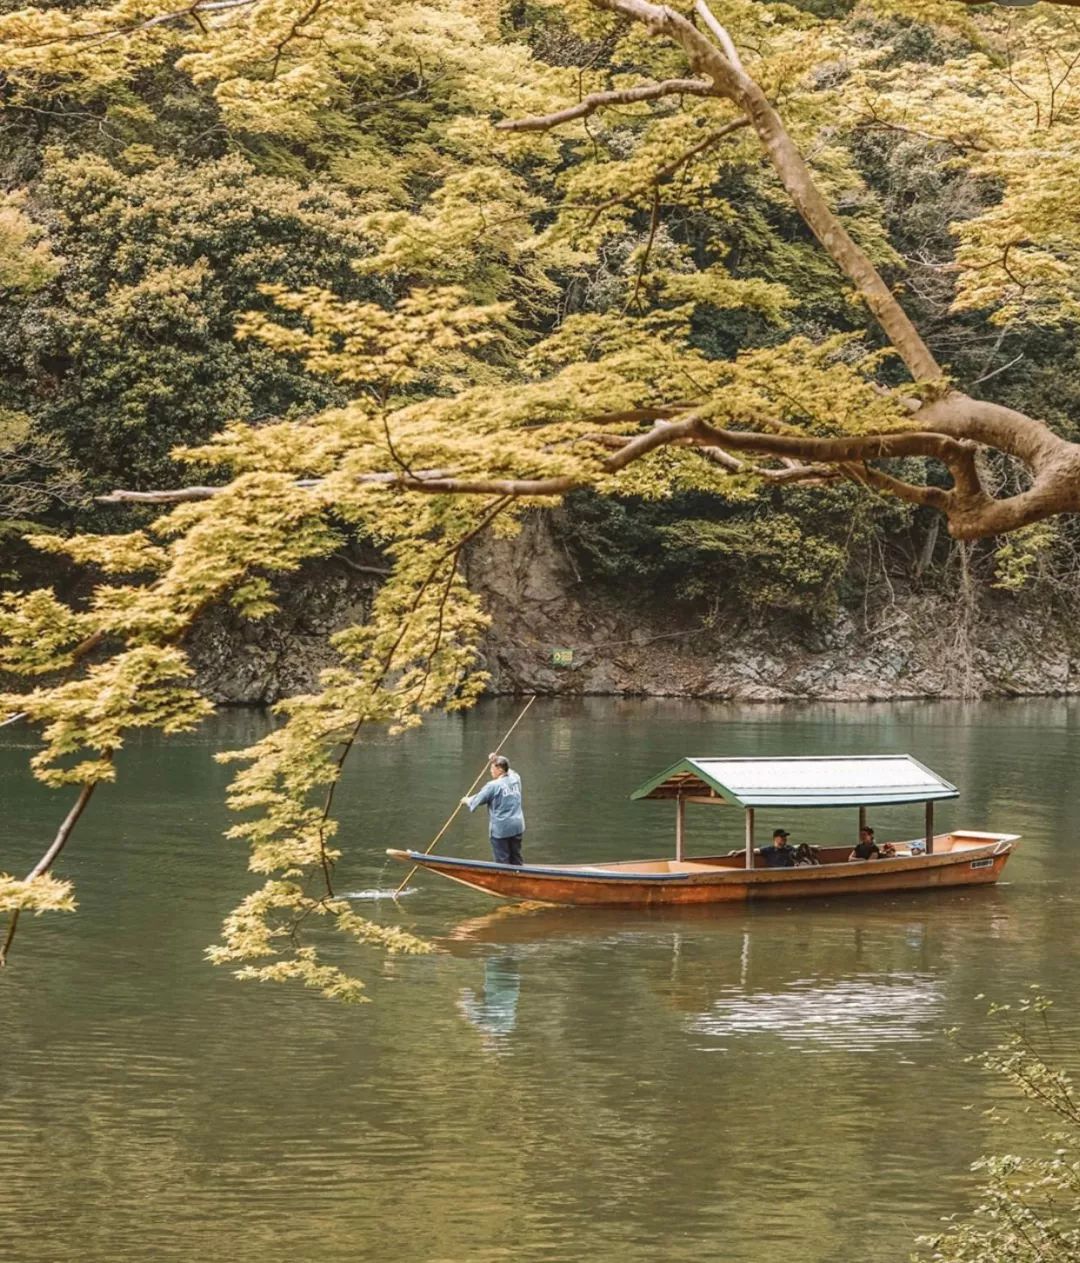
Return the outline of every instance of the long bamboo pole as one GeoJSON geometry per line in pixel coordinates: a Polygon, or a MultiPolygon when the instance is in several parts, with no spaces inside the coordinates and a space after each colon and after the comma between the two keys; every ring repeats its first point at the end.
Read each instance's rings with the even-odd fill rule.
{"type": "MultiPolygon", "coordinates": [[[[499,754],[510,737],[536,699],[537,694],[533,694],[520,713],[492,753],[499,754]]],[[[457,816],[463,804],[460,800],[442,827],[423,853],[430,854],[445,834],[457,816]]],[[[397,898],[420,866],[414,865],[393,893],[393,897],[397,898]]],[[[470,796],[488,771],[490,758],[474,780],[465,796],[470,796]]]]}

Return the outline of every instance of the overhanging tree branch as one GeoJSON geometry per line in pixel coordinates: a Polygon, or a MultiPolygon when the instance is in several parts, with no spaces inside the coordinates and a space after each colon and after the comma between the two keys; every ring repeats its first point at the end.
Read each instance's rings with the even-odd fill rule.
{"type": "MultiPolygon", "coordinates": [[[[805,461],[834,463],[847,475],[907,500],[940,508],[948,517],[950,532],[958,538],[976,538],[1006,530],[1062,512],[1080,510],[1080,446],[1066,442],[1034,418],[948,390],[917,410],[912,423],[920,427],[900,443],[900,435],[877,435],[838,439],[761,435],[716,431],[719,447],[772,455],[786,454],[805,461]],[[1035,485],[1021,494],[997,501],[983,488],[976,460],[976,443],[990,445],[1029,464],[1035,485]],[[949,468],[954,484],[950,489],[920,487],[869,467],[867,461],[897,455],[914,455],[940,458],[949,468]]],[[[806,163],[761,87],[745,72],[730,36],[702,0],[694,4],[706,32],[672,9],[643,0],[592,0],[593,5],[645,26],[654,35],[667,35],[683,49],[693,70],[711,81],[712,95],[732,102],[751,122],[768,157],[799,213],[830,257],[853,284],[916,381],[930,383],[944,379],[943,371],[887,284],[824,199],[806,163]]],[[[520,121],[532,131],[558,126],[565,110],[520,121]]],[[[506,479],[496,484],[473,480],[467,490],[511,486],[506,479]]],[[[540,494],[545,480],[530,480],[528,494],[540,494]]],[[[506,131],[520,129],[513,121],[500,124],[506,131]]]]}
{"type": "MultiPolygon", "coordinates": [[[[832,437],[717,430],[683,405],[651,411],[651,419],[668,423],[620,442],[603,441],[611,454],[598,464],[597,475],[609,476],[658,447],[670,443],[695,446],[714,464],[735,474],[744,468],[733,451],[794,462],[798,469],[754,469],[763,478],[777,482],[823,477],[825,468],[909,500],[941,507],[955,536],[973,538],[1080,507],[1080,448],[1058,437],[1045,424],[1017,412],[938,388],[930,402],[915,405],[911,431],[832,437]],[[980,480],[975,443],[993,447],[1026,463],[1033,476],[1032,488],[999,502],[988,495],[980,480]],[[870,462],[913,455],[943,461],[953,478],[951,488],[920,488],[873,467],[870,462]]],[[[644,0],[592,0],[594,6],[645,26],[651,33],[668,37],[682,49],[695,76],[593,93],[572,105],[548,114],[497,123],[503,131],[543,131],[609,107],[689,94],[724,99],[736,107],[740,116],[661,168],[648,186],[655,189],[662,179],[730,130],[752,125],[769,160],[810,230],[860,295],[916,381],[933,384],[944,379],[941,368],[878,271],[824,199],[809,168],[759,84],[745,71],[732,39],[703,0],[694,0],[701,28],[673,9],[644,0]]],[[[360,475],[358,481],[431,494],[554,496],[590,483],[590,475],[531,476],[525,471],[414,470],[400,464],[396,471],[376,470],[360,475]]],[[[167,492],[113,492],[103,502],[175,503],[214,497],[220,488],[194,487],[167,492]]],[[[151,19],[160,20],[258,4],[258,0],[209,0],[151,19]]],[[[318,486],[318,480],[298,480],[298,491],[318,486]]],[[[649,420],[648,409],[626,419],[649,420]]],[[[657,229],[655,191],[652,233],[657,229]]]]}
{"type": "MultiPolygon", "coordinates": [[[[35,878],[47,873],[63,849],[95,790],[99,782],[94,781],[82,785],[78,797],[60,826],[52,843],[23,880],[28,883],[35,878]]],[[[20,910],[16,908],[11,913],[4,941],[0,949],[0,967],[6,965],[11,946],[17,930],[20,910]]]]}
{"type": "MultiPolygon", "coordinates": [[[[942,369],[865,252],[855,242],[824,199],[806,163],[762,89],[716,42],[673,9],[640,0],[591,0],[594,5],[646,26],[651,33],[667,35],[682,47],[693,70],[707,77],[711,87],[697,94],[727,99],[749,118],[773,166],[802,217],[831,258],[851,280],[917,382],[943,378],[942,369]]],[[[502,122],[496,125],[506,130],[548,130],[579,114],[562,110],[546,115],[502,122]]],[[[710,15],[712,27],[719,25],[710,15]]]]}
{"type": "MultiPolygon", "coordinates": [[[[950,495],[966,502],[982,495],[973,463],[978,446],[965,439],[926,430],[835,436],[767,433],[719,428],[709,423],[701,414],[690,411],[678,421],[657,420],[651,429],[636,435],[584,434],[581,439],[615,451],[598,462],[597,476],[612,476],[663,446],[695,447],[707,459],[732,473],[752,472],[768,481],[783,482],[855,476],[846,466],[913,456],[938,459],[953,473],[954,489],[934,489],[933,503],[943,509],[953,504],[950,495]],[[792,462],[781,470],[752,468],[731,455],[732,450],[792,462]]],[[[591,486],[594,478],[566,474],[540,478],[513,475],[495,476],[451,470],[430,470],[411,476],[405,472],[378,472],[359,475],[357,481],[376,483],[394,489],[436,494],[504,496],[515,498],[559,496],[591,486]]],[[[193,487],[171,491],[137,492],[114,491],[107,499],[110,503],[151,498],[160,503],[208,498],[226,491],[227,487],[193,487]]],[[[305,479],[294,484],[299,492],[321,487],[321,479],[305,479]]]]}
{"type": "Polygon", "coordinates": [[[655,100],[663,97],[689,95],[707,96],[715,94],[709,81],[690,79],[673,79],[650,85],[641,85],[633,88],[602,91],[588,94],[580,102],[548,115],[528,117],[515,120],[504,120],[496,124],[496,129],[514,132],[544,131],[566,122],[587,117],[604,107],[655,100]]]}
{"type": "Polygon", "coordinates": [[[193,4],[162,14],[114,28],[102,28],[91,31],[69,32],[43,40],[21,44],[20,47],[29,49],[52,46],[64,43],[92,46],[120,38],[134,36],[160,26],[191,19],[205,32],[207,28],[202,20],[202,15],[212,15],[239,9],[258,7],[259,0],[197,0],[193,4]]]}

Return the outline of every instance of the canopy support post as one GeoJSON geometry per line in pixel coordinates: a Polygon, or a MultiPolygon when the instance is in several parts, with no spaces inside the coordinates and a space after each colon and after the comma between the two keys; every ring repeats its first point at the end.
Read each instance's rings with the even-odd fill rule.
{"type": "Polygon", "coordinates": [[[860,835],[867,828],[867,812],[865,806],[859,806],[859,813],[858,824],[860,835]]]}
{"type": "Polygon", "coordinates": [[[751,806],[745,809],[745,838],[746,856],[745,867],[751,870],[754,866],[754,810],[751,806]]]}
{"type": "Polygon", "coordinates": [[[676,798],[677,807],[676,822],[676,836],[675,857],[677,861],[682,861],[684,857],[685,802],[682,793],[677,793],[676,798]]]}
{"type": "Polygon", "coordinates": [[[934,805],[932,800],[928,800],[925,805],[925,842],[927,855],[933,854],[934,830],[934,805]]]}

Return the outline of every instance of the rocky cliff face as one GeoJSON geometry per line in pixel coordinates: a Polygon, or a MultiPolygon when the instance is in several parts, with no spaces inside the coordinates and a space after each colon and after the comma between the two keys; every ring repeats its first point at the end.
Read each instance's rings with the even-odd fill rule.
{"type": "MultiPolygon", "coordinates": [[[[1047,622],[1047,613],[1002,594],[982,593],[978,609],[966,611],[950,600],[900,592],[888,605],[842,613],[825,629],[795,618],[764,619],[745,609],[721,610],[711,619],[639,593],[600,592],[582,579],[551,533],[548,518],[537,513],[515,540],[483,542],[467,559],[468,579],[482,590],[494,621],[482,649],[493,693],[685,696],[752,701],[799,699],[868,700],[1080,693],[1080,650],[1070,622],[1047,622]]],[[[332,561],[304,573],[283,587],[280,614],[257,624],[246,623],[227,610],[216,610],[199,628],[191,643],[200,683],[212,699],[225,704],[266,703],[313,687],[319,671],[333,661],[330,634],[365,616],[377,578],[332,561]]]]}
{"type": "Polygon", "coordinates": [[[240,617],[229,607],[219,606],[200,620],[190,639],[189,648],[196,670],[198,684],[213,701],[222,704],[267,704],[314,688],[320,671],[337,661],[329,642],[333,633],[366,618],[377,579],[331,560],[281,582],[278,594],[279,613],[255,623],[240,617]]]}

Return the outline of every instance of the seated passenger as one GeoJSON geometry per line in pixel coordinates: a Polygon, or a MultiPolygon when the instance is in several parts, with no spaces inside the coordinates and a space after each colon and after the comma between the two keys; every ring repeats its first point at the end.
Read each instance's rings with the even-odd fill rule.
{"type": "Polygon", "coordinates": [[[880,857],[881,852],[874,840],[874,830],[868,826],[859,830],[859,842],[848,856],[849,861],[875,859],[880,857]]]}
{"type": "Polygon", "coordinates": [[[773,833],[772,845],[758,849],[757,854],[763,862],[766,867],[795,867],[795,850],[788,844],[789,832],[777,828],[773,833]]]}
{"type": "Polygon", "coordinates": [[[799,845],[795,850],[795,866],[816,866],[821,864],[819,848],[804,843],[799,845]]]}

